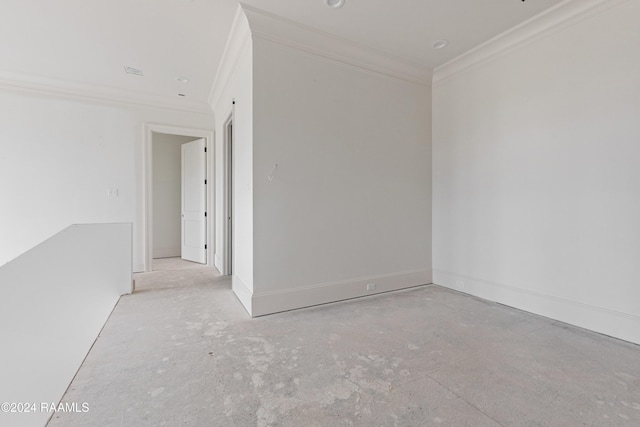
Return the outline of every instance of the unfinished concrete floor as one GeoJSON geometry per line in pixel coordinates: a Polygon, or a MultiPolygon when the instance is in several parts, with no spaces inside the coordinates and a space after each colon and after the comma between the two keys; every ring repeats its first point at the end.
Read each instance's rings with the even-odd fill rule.
{"type": "Polygon", "coordinates": [[[263,317],[250,319],[230,290],[230,281],[210,268],[187,268],[136,275],[137,293],[122,298],[62,401],[89,403],[89,413],[54,414],[49,426],[431,426],[640,426],[640,347],[434,286],[429,286],[263,317]]]}

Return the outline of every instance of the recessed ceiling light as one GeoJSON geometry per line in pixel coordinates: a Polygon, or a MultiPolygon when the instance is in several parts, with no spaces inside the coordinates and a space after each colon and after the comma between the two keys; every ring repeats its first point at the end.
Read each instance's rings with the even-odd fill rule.
{"type": "Polygon", "coordinates": [[[184,83],[188,83],[189,81],[189,79],[183,76],[180,76],[176,77],[176,79],[178,82],[184,83]]]}
{"type": "Polygon", "coordinates": [[[127,74],[131,74],[141,76],[143,76],[143,71],[134,67],[128,66],[124,66],[124,69],[127,74]]]}
{"type": "Polygon", "coordinates": [[[432,47],[435,49],[441,49],[447,46],[449,42],[447,40],[441,39],[439,40],[437,40],[432,43],[432,47]]]}
{"type": "Polygon", "coordinates": [[[326,5],[332,8],[339,8],[343,6],[345,1],[346,0],[325,0],[326,5]]]}

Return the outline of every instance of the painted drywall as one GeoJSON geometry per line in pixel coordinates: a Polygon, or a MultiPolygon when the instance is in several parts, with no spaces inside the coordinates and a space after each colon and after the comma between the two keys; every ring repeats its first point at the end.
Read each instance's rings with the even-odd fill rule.
{"type": "Polygon", "coordinates": [[[0,89],[0,191],[3,207],[0,211],[0,265],[11,260],[73,223],[132,222],[134,229],[134,271],[142,271],[144,267],[143,225],[144,217],[143,179],[144,173],[143,153],[144,123],[156,123],[187,127],[211,129],[213,125],[213,115],[195,113],[122,104],[108,104],[4,89],[0,89]],[[109,189],[117,190],[117,195],[113,192],[109,196],[109,189]]]}
{"type": "Polygon", "coordinates": [[[640,30],[640,1],[602,2],[601,9],[545,32],[513,48],[447,76],[448,70],[456,70],[455,63],[435,72],[439,78],[433,89],[433,250],[434,282],[513,306],[624,339],[640,343],[640,287],[636,286],[640,271],[640,199],[637,192],[640,187],[640,128],[637,123],[640,110],[640,30]]]}
{"type": "Polygon", "coordinates": [[[233,264],[232,287],[249,312],[252,312],[247,299],[253,289],[253,187],[252,183],[253,167],[253,71],[252,44],[247,20],[239,9],[217,81],[214,104],[216,141],[215,146],[215,175],[216,187],[215,202],[216,216],[215,221],[216,235],[215,266],[223,272],[224,239],[222,238],[225,218],[224,211],[224,140],[225,131],[224,126],[229,117],[233,114],[233,165],[234,201],[232,218],[233,226],[233,264]]]}
{"type": "Polygon", "coordinates": [[[254,75],[253,203],[254,209],[254,282],[253,291],[254,315],[311,305],[431,282],[431,108],[430,88],[302,51],[253,35],[254,75]],[[367,283],[375,283],[376,289],[367,291],[367,283]]]}
{"type": "MultiPolygon", "coordinates": [[[[14,413],[3,411],[0,415],[0,425],[42,427],[53,412],[40,404],[57,404],[66,390],[121,295],[130,292],[132,283],[131,270],[132,224],[98,224],[71,226],[10,262],[0,267],[0,286],[2,290],[0,301],[0,335],[3,341],[0,356],[0,402],[33,403],[37,407],[14,413]]],[[[77,404],[82,409],[82,401],[77,404]]]]}
{"type": "Polygon", "coordinates": [[[152,142],[153,172],[153,258],[181,257],[181,145],[196,139],[195,137],[154,133],[152,142]]]}

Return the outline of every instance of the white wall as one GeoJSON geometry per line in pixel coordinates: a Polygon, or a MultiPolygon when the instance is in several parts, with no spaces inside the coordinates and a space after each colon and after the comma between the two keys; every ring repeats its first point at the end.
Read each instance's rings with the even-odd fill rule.
{"type": "Polygon", "coordinates": [[[233,245],[233,289],[250,313],[247,302],[253,289],[253,188],[252,184],[253,168],[253,69],[252,44],[247,20],[239,9],[219,74],[214,92],[215,129],[216,135],[215,153],[216,193],[215,205],[216,213],[215,236],[216,234],[215,266],[223,272],[223,235],[224,217],[223,213],[224,181],[223,150],[225,130],[223,126],[233,111],[234,129],[233,177],[235,193],[233,215],[234,232],[233,245]]]}
{"type": "Polygon", "coordinates": [[[365,295],[376,292],[429,283],[431,279],[431,107],[430,88],[314,55],[254,36],[254,139],[253,143],[254,223],[254,282],[253,309],[255,315],[365,295]],[[376,283],[376,291],[366,291],[366,283],[376,283]],[[276,162],[278,167],[271,182],[268,178],[276,162]]]}
{"type": "Polygon", "coordinates": [[[117,104],[101,104],[79,100],[36,95],[0,89],[0,193],[3,197],[0,212],[0,266],[73,223],[130,222],[134,223],[134,269],[141,272],[144,263],[143,242],[143,123],[148,122],[179,126],[211,129],[214,116],[164,109],[157,109],[117,104]],[[118,189],[118,196],[108,197],[108,188],[118,189]]]}
{"type": "Polygon", "coordinates": [[[196,139],[196,137],[154,133],[152,142],[153,172],[153,258],[176,257],[181,257],[181,145],[196,139]]]}
{"type": "Polygon", "coordinates": [[[132,287],[131,266],[132,224],[94,224],[71,226],[22,255],[0,267],[0,286],[2,290],[0,301],[0,333],[2,349],[0,355],[0,402],[29,402],[37,404],[35,410],[28,413],[0,413],[0,424],[15,426],[43,426],[53,413],[40,406],[41,402],[58,404],[121,295],[130,292],[132,287]]]}
{"type": "MultiPolygon", "coordinates": [[[[515,49],[478,62],[462,72],[447,75],[459,68],[455,62],[437,71],[433,94],[433,154],[434,176],[433,246],[434,282],[543,315],[640,343],[640,287],[636,285],[640,276],[640,166],[640,128],[637,123],[640,112],[640,30],[640,1],[604,3],[604,11],[542,34],[515,49]]],[[[480,60],[482,51],[474,53],[480,60]]]]}

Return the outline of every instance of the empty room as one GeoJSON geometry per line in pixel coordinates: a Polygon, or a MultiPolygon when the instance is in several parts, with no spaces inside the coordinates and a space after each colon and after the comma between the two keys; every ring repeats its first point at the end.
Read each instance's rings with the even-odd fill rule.
{"type": "Polygon", "coordinates": [[[0,15],[0,291],[0,426],[599,426],[640,426],[640,139],[640,0],[280,0],[275,2],[224,0],[55,1],[7,0],[0,15]]]}

